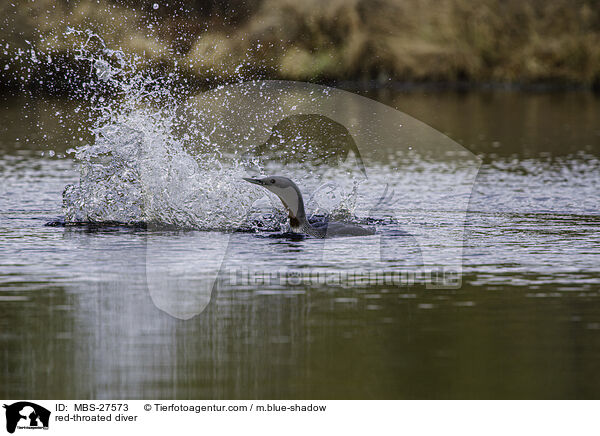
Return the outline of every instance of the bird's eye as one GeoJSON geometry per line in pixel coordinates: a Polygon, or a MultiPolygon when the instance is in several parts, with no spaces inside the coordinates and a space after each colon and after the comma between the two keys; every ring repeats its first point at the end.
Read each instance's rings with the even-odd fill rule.
{"type": "Polygon", "coordinates": [[[270,182],[271,184],[275,184],[275,179],[271,179],[270,182]]]}

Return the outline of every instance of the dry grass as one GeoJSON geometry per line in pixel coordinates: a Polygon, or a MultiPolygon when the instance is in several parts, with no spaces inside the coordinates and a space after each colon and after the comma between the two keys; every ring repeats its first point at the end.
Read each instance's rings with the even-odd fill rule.
{"type": "Polygon", "coordinates": [[[207,16],[197,12],[175,14],[159,10],[155,13],[149,2],[136,2],[136,6],[89,0],[63,2],[36,0],[36,2],[23,1],[14,8],[4,1],[0,9],[0,36],[13,47],[26,48],[25,39],[31,41],[38,49],[66,54],[73,41],[63,36],[67,26],[92,29],[101,35],[110,46],[139,54],[150,63],[173,66],[176,61],[188,76],[222,81],[236,78],[263,77],[299,80],[372,80],[507,82],[549,82],[591,85],[600,83],[600,3],[596,0],[331,0],[255,0],[244,19],[228,20],[225,0],[220,15],[207,16]]]}

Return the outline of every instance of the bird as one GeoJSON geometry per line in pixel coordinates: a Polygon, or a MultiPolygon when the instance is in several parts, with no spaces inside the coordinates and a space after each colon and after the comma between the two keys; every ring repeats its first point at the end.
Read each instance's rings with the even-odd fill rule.
{"type": "Polygon", "coordinates": [[[305,211],[303,198],[300,190],[296,184],[289,178],[282,176],[269,176],[262,178],[242,178],[248,182],[263,187],[277,195],[282,202],[288,213],[289,221],[292,232],[297,233],[303,233],[318,238],[325,238],[343,236],[366,236],[375,234],[375,230],[371,228],[365,228],[354,224],[338,222],[323,222],[312,224],[308,222],[305,211]]]}

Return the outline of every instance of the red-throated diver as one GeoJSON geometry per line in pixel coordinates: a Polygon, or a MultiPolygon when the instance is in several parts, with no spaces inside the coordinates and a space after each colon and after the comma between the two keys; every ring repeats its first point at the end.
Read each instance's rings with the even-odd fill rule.
{"type": "Polygon", "coordinates": [[[363,236],[372,235],[376,232],[372,229],[363,227],[352,224],[336,222],[329,222],[317,224],[313,224],[309,223],[306,217],[302,195],[298,187],[293,181],[286,177],[278,176],[270,176],[260,179],[244,178],[244,180],[263,187],[276,194],[280,199],[287,210],[292,231],[307,234],[319,238],[323,238],[337,236],[363,236]]]}

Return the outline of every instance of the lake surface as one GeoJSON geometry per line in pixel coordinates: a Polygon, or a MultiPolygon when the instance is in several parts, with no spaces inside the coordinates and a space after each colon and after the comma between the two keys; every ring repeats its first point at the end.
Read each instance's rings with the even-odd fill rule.
{"type": "MultiPolygon", "coordinates": [[[[580,92],[540,94],[503,91],[462,93],[424,90],[408,92],[386,91],[362,93],[420,120],[464,146],[481,160],[471,188],[435,201],[412,183],[420,177],[432,182],[433,191],[454,187],[460,169],[424,161],[417,166],[364,158],[369,177],[356,196],[355,221],[377,227],[378,241],[394,241],[393,253],[386,257],[369,239],[318,240],[278,237],[277,219],[269,222],[268,231],[246,232],[122,226],[44,226],[64,216],[62,190],[81,179],[80,167],[67,150],[90,141],[90,123],[77,115],[78,101],[3,97],[0,125],[0,396],[4,398],[177,398],[181,399],[426,398],[598,398],[600,391],[600,160],[600,98],[580,92]],[[423,283],[354,282],[348,287],[335,281],[340,272],[414,271],[448,248],[457,250],[461,273],[460,287],[435,289],[423,283]],[[395,217],[366,206],[376,203],[386,185],[402,207],[395,217]],[[283,269],[289,272],[310,270],[309,280],[256,277],[257,272],[266,274],[283,269]],[[213,268],[222,269],[215,286],[206,293],[205,280],[213,268]],[[319,282],[314,277],[334,273],[334,281],[319,282]],[[464,216],[451,206],[462,201],[467,207],[464,216]]],[[[299,169],[288,169],[306,192],[328,197],[319,204],[338,205],[349,198],[350,187],[336,197],[335,189],[313,187],[299,169]]],[[[241,198],[250,198],[262,215],[274,209],[258,188],[240,185],[241,198]]],[[[324,180],[342,181],[334,170],[324,180]]],[[[218,197],[224,207],[232,208],[227,197],[218,197]]],[[[196,173],[181,179],[193,184],[196,173]]]]}

